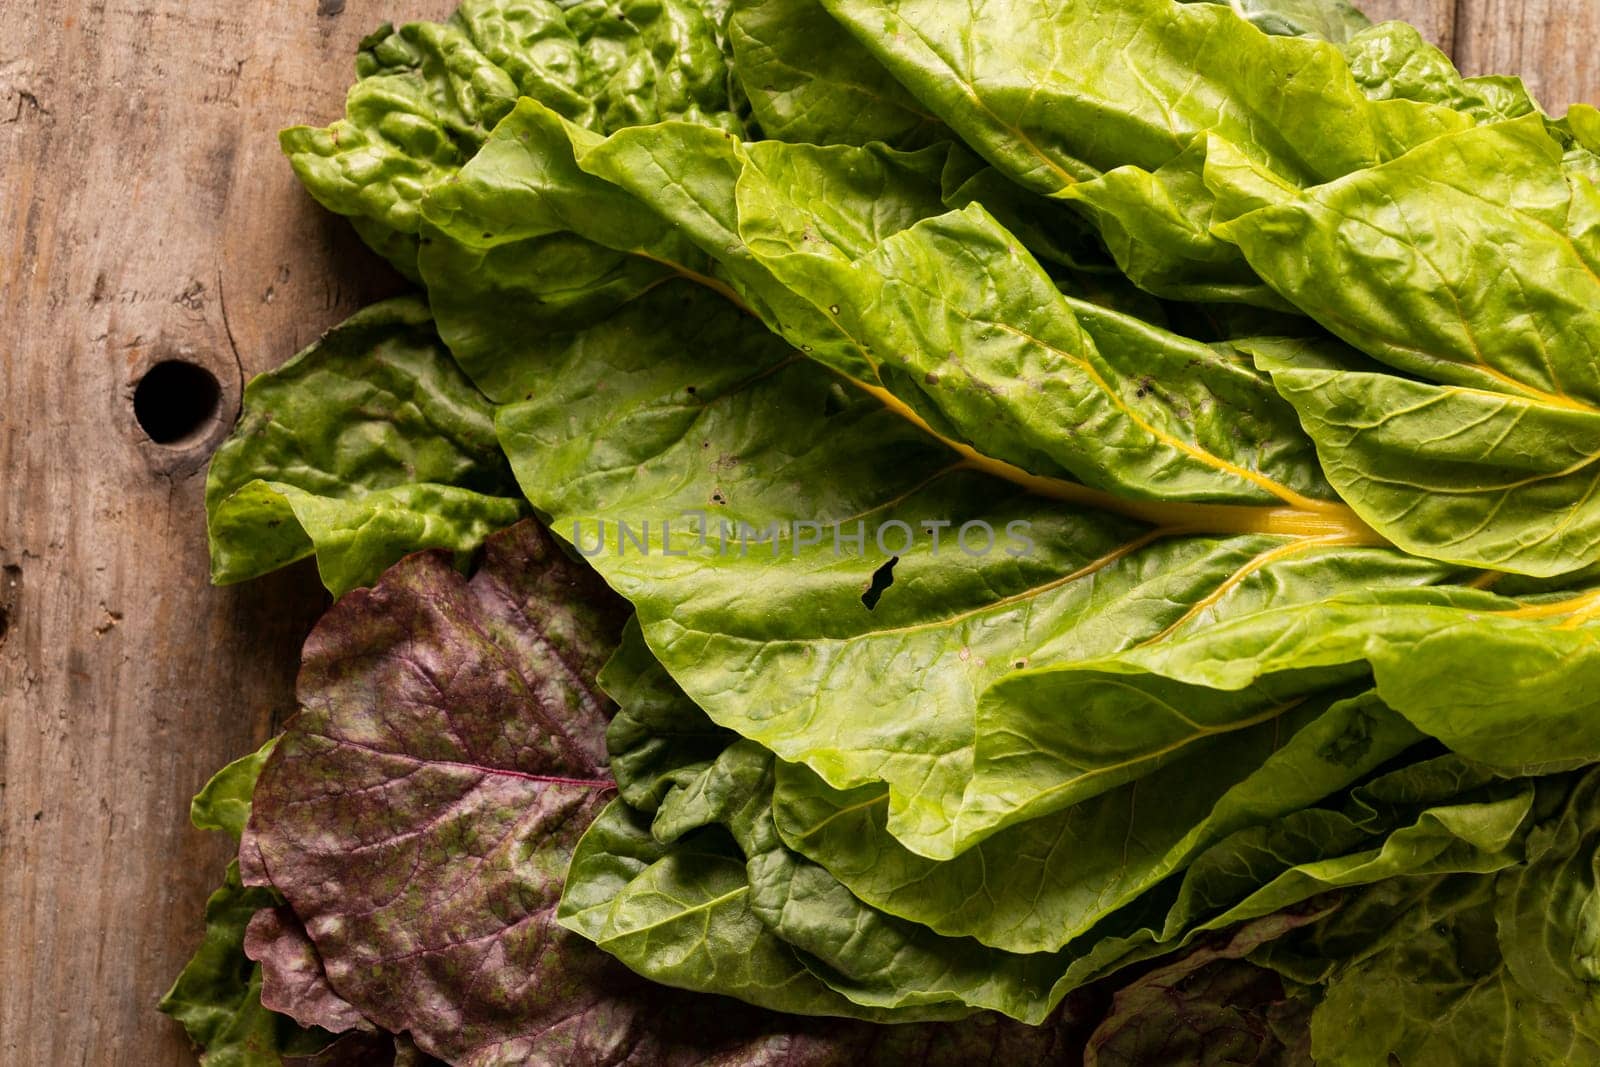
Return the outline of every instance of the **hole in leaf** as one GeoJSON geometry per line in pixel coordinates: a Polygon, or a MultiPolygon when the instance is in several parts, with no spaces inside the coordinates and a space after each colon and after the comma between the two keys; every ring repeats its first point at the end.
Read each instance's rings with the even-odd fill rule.
{"type": "Polygon", "coordinates": [[[893,556],[874,571],[868,589],[861,595],[861,600],[869,611],[874,610],[883,594],[893,583],[893,569],[898,561],[899,556],[893,556]]]}
{"type": "Polygon", "coordinates": [[[206,368],[181,360],[167,360],[154,365],[136,385],[133,398],[134,415],[139,426],[154,443],[175,444],[197,433],[216,416],[221,400],[221,388],[216,378],[206,368]]]}

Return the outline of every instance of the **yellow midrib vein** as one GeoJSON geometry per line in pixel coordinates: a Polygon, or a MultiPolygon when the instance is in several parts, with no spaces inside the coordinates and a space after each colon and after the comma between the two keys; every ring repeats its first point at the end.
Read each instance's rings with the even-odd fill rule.
{"type": "Polygon", "coordinates": [[[1565,620],[1558,628],[1572,629],[1600,613],[1600,588],[1564,600],[1495,612],[1502,617],[1534,620],[1560,618],[1565,620]]]}
{"type": "Polygon", "coordinates": [[[1386,545],[1390,542],[1358,517],[1347,505],[1306,500],[1303,506],[1232,505],[1138,501],[1124,498],[1074,482],[1032,474],[1013,464],[980,453],[970,445],[938,433],[920,415],[886,389],[845,375],[840,376],[878,400],[885,408],[914,425],[961,456],[963,466],[1006,480],[1042,497],[1120,515],[1177,532],[1224,534],[1267,534],[1300,537],[1343,536],[1353,545],[1386,545]]]}
{"type": "MultiPolygon", "coordinates": [[[[837,376],[877,399],[884,407],[957,453],[965,467],[1013,483],[1041,497],[1127,517],[1176,532],[1219,535],[1264,534],[1297,537],[1342,536],[1352,545],[1386,546],[1392,543],[1367,524],[1346,504],[1313,500],[1167,435],[1156,433],[1157,439],[1224,472],[1271,490],[1287,501],[1282,505],[1240,505],[1137,501],[1064,479],[1036,475],[1006,461],[987,456],[970,445],[937,432],[914,409],[885,388],[828,367],[837,376]]],[[[667,262],[636,248],[629,252],[671,269],[678,276],[718,293],[745,314],[761,318],[728,283],[678,264],[667,262]]],[[[877,365],[866,356],[865,345],[850,337],[870,367],[877,365]]],[[[1107,385],[1099,381],[1102,393],[1117,400],[1107,385]]],[[[1156,432],[1141,419],[1134,419],[1145,431],[1156,432]]],[[[1124,414],[1134,417],[1124,404],[1124,414]]]]}
{"type": "Polygon", "coordinates": [[[1154,636],[1140,643],[1139,647],[1159,643],[1190,622],[1207,609],[1217,604],[1232,589],[1238,586],[1252,574],[1278,561],[1318,547],[1335,547],[1351,544],[1342,534],[1331,534],[1304,538],[1281,544],[1258,554],[1235,570],[1209,593],[1195,602],[1175,621],[1154,636]]]}
{"type": "Polygon", "coordinates": [[[1289,506],[1298,510],[1312,510],[1325,505],[1293,490],[1263,475],[1217,456],[1191,443],[1172,436],[1148,421],[1118,394],[1091,363],[1079,355],[1068,352],[1016,327],[995,322],[996,327],[1054,354],[1076,366],[1108,400],[1118,410],[1141,430],[1163,444],[1221,472],[1234,476],[1280,498],[1289,506]]]}

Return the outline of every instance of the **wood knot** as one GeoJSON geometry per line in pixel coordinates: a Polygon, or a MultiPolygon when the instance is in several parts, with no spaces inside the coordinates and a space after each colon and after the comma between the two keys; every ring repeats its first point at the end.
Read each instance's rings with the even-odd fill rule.
{"type": "Polygon", "coordinates": [[[164,474],[187,474],[200,469],[228,431],[237,405],[233,390],[225,386],[216,373],[185,347],[157,355],[135,376],[126,397],[131,418],[130,430],[152,468],[164,474]]]}

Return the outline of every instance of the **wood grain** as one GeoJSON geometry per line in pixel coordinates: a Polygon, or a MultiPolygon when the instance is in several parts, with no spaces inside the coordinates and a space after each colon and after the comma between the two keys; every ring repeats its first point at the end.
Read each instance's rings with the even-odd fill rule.
{"type": "Polygon", "coordinates": [[[1553,114],[1562,114],[1571,103],[1600,104],[1600,0],[1459,0],[1455,59],[1467,74],[1520,74],[1541,104],[1553,114]]]}
{"type": "Polygon", "coordinates": [[[1355,0],[1357,6],[1374,21],[1402,19],[1415,25],[1426,39],[1447,53],[1451,54],[1455,41],[1457,0],[1355,0]]]}
{"type": "MultiPolygon", "coordinates": [[[[244,378],[280,362],[354,308],[396,288],[396,279],[300,192],[276,150],[274,130],[295,120],[328,121],[338,113],[357,39],[379,21],[444,15],[450,0],[312,0],[244,6],[217,0],[50,0],[0,6],[0,348],[0,1064],[163,1067],[194,1062],[178,1029],[152,1009],[199,937],[202,902],[226,862],[224,843],[188,828],[187,799],[217,766],[257,745],[291,704],[297,646],[324,600],[307,568],[234,589],[208,587],[201,504],[204,460],[236,412],[244,378]],[[168,358],[207,366],[223,387],[217,419],[170,448],[150,443],[132,419],[131,392],[146,368],[168,358]]],[[[1593,48],[1600,12],[1593,0],[1461,0],[1458,30],[1455,0],[1370,0],[1372,15],[1410,18],[1474,70],[1521,70],[1551,104],[1600,96],[1593,48]]]]}
{"type": "Polygon", "coordinates": [[[201,504],[205,458],[235,415],[244,378],[280,362],[354,308],[395,288],[396,279],[302,193],[275,148],[276,128],[303,119],[330,121],[340,110],[357,39],[384,17],[444,14],[449,4],[352,3],[338,16],[319,16],[313,1],[244,6],[219,0],[71,0],[0,5],[0,454],[0,966],[0,1064],[34,1067],[193,1064],[185,1039],[153,1006],[199,938],[201,909],[225,862],[224,843],[187,826],[187,799],[216,767],[256,746],[291,703],[297,648],[324,599],[306,569],[236,589],[208,588],[201,504]],[[168,358],[206,366],[222,384],[219,416],[176,448],[151,444],[131,418],[131,390],[146,368],[168,358]]]}

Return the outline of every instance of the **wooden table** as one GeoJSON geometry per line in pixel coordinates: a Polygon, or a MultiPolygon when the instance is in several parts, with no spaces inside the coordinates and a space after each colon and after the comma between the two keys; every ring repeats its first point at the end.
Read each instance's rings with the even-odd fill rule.
{"type": "MultiPolygon", "coordinates": [[[[307,567],[242,587],[209,588],[201,502],[206,458],[236,414],[244,380],[282,361],[355,308],[399,288],[399,281],[302,193],[276,149],[274,130],[297,121],[327,122],[339,113],[357,39],[381,21],[445,15],[451,0],[299,0],[245,6],[213,0],[61,0],[38,7],[19,1],[0,8],[0,419],[0,1063],[8,1067],[192,1064],[180,1031],[153,1006],[198,940],[202,904],[226,861],[224,842],[188,828],[188,798],[217,766],[259,744],[290,709],[298,644],[325,601],[307,567]],[[219,384],[215,413],[171,444],[154,444],[134,418],[134,387],[151,367],[172,360],[205,367],[219,384]]],[[[1471,72],[1520,72],[1550,107],[1600,99],[1600,3],[1595,0],[1372,0],[1372,14],[1409,17],[1471,72]]],[[[209,410],[204,390],[180,381],[145,412],[147,424],[168,417],[177,433],[209,410]]]]}

